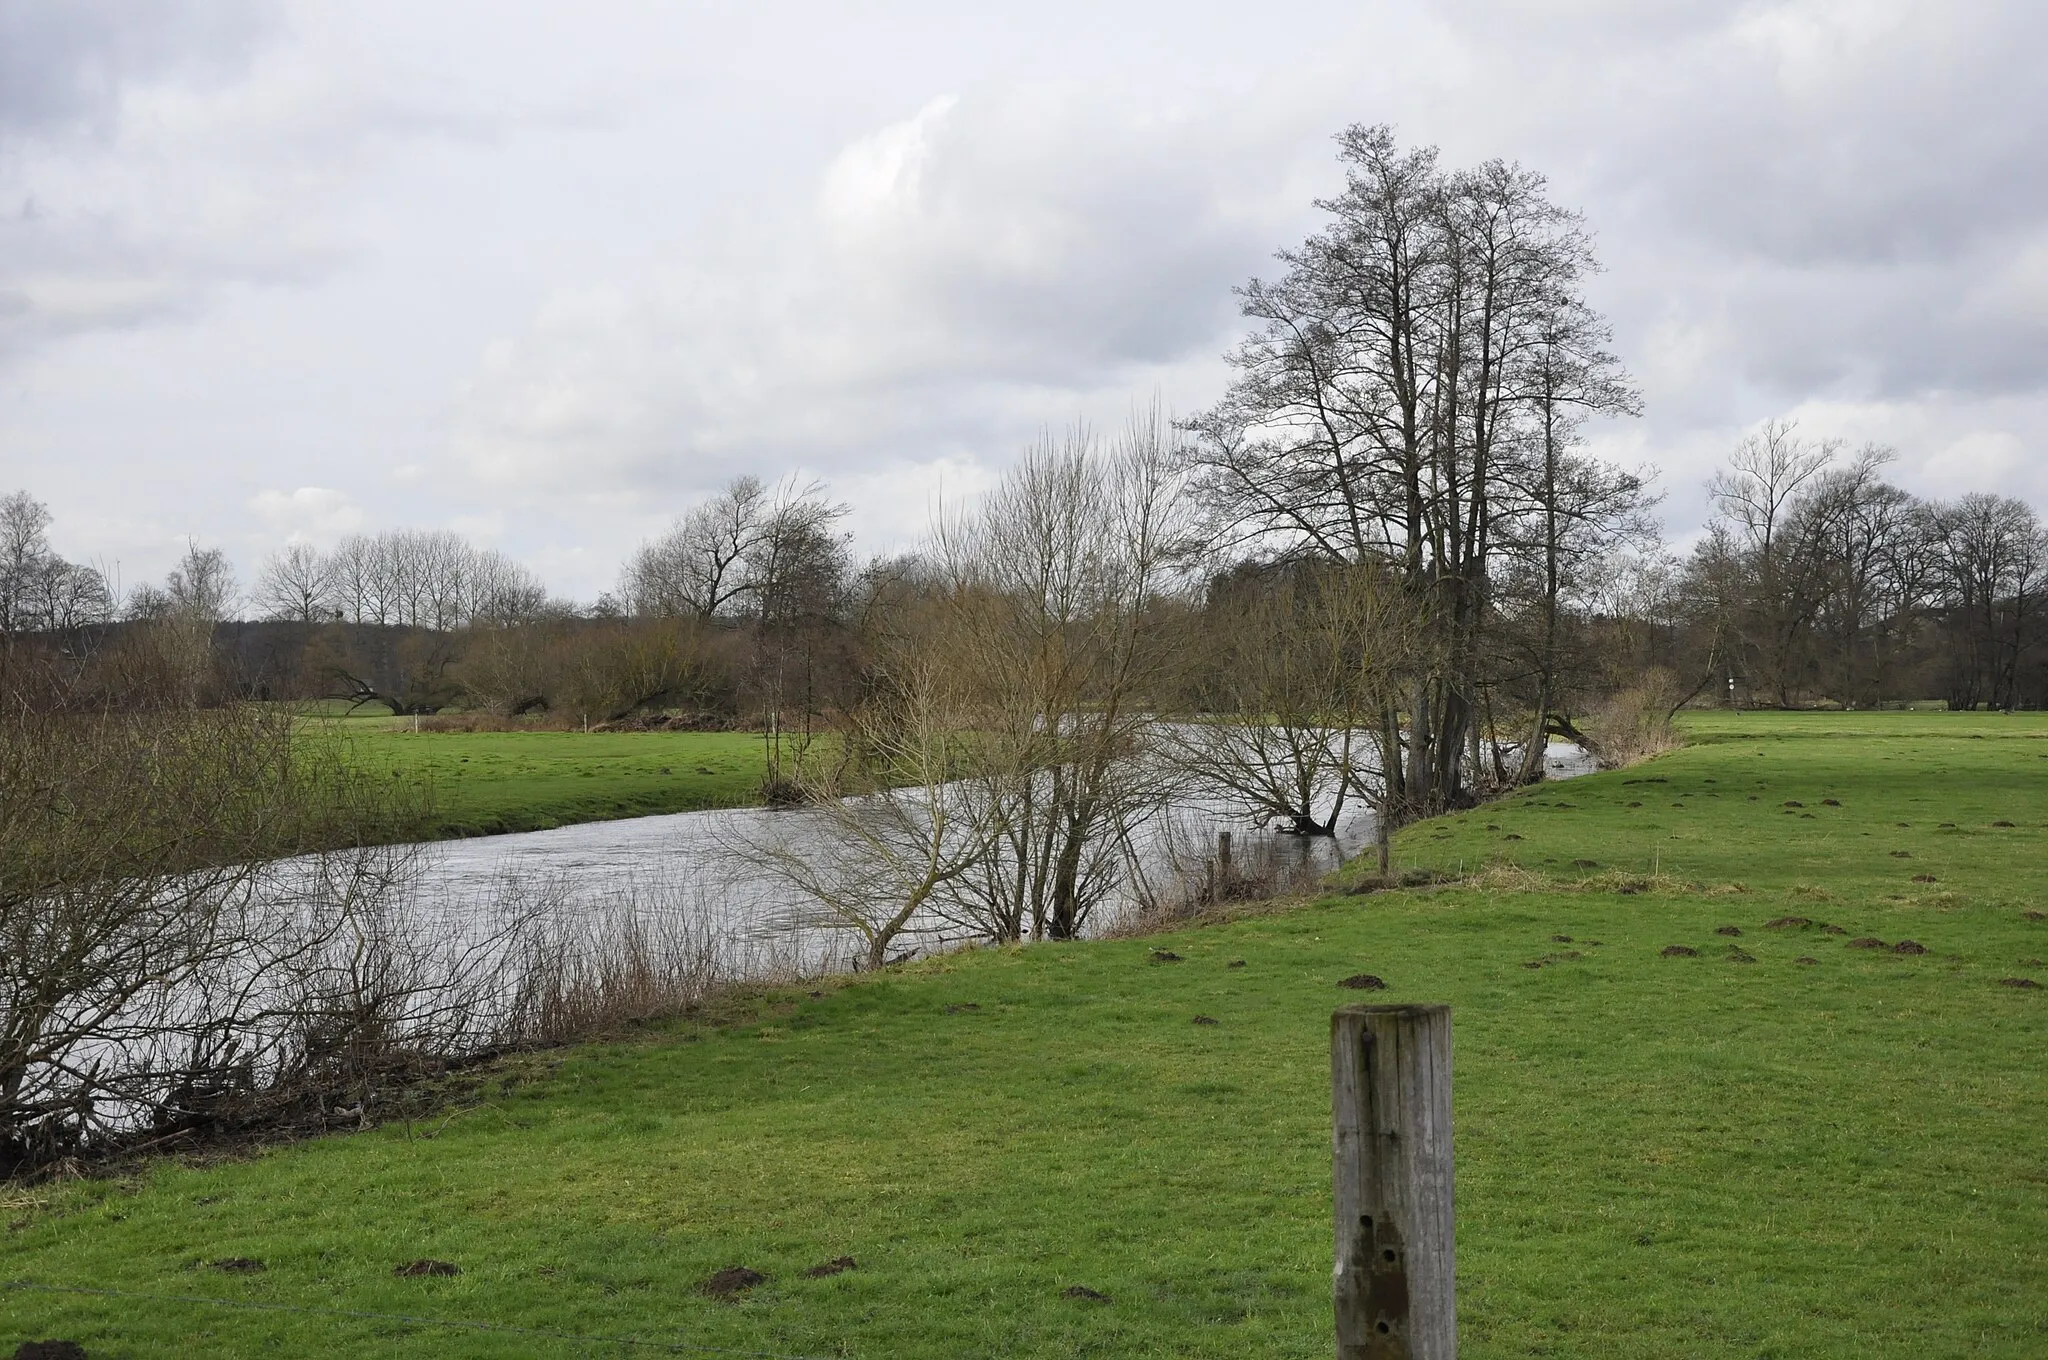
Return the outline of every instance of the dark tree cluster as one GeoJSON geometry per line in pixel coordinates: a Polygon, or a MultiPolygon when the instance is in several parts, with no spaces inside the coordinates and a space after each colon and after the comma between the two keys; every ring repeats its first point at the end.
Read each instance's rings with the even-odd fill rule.
{"type": "Polygon", "coordinates": [[[1882,479],[1893,453],[1873,445],[1849,453],[1839,442],[1806,440],[1789,423],[1773,422],[1745,441],[1710,485],[1717,511],[1707,536],[1670,579],[1669,606],[1643,605],[1672,640],[1675,660],[1691,674],[1693,695],[1715,701],[1784,706],[1820,703],[1866,708],[1904,700],[1942,698],[1953,708],[2036,708],[2048,702],[2048,631],[2038,626],[2048,602],[2048,537],[2032,508],[2014,498],[1976,492],[1949,502],[1916,498],[1882,479]]]}

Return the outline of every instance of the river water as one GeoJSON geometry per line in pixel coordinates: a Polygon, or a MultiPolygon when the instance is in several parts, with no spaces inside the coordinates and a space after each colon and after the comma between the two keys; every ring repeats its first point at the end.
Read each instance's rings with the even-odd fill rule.
{"type": "MultiPolygon", "coordinates": [[[[785,885],[732,849],[743,842],[802,842],[808,810],[752,808],[659,815],[586,823],[556,829],[420,844],[415,851],[415,902],[452,922],[511,893],[545,883],[552,898],[573,910],[629,904],[635,909],[686,913],[693,926],[753,942],[758,952],[782,965],[828,969],[844,958],[853,943],[841,932],[807,923],[785,885]]],[[[1373,843],[1375,828],[1370,805],[1353,798],[1331,837],[1303,837],[1257,827],[1249,817],[1219,800],[1184,799],[1141,827],[1132,842],[1131,867],[1118,894],[1095,919],[1099,929],[1151,896],[1169,893],[1204,853],[1212,853],[1219,832],[1230,832],[1236,859],[1299,884],[1329,871],[1373,843]]],[[[1577,746],[1552,741],[1547,754],[1547,776],[1563,779],[1592,771],[1593,760],[1577,746]]],[[[960,938],[938,921],[924,921],[909,933],[920,948],[932,948],[960,938]]]]}

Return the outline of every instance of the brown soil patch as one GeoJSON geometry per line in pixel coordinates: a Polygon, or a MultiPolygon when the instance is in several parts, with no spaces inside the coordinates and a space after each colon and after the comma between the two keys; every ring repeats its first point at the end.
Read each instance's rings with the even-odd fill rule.
{"type": "Polygon", "coordinates": [[[1150,960],[1155,963],[1174,963],[1182,961],[1182,956],[1167,950],[1156,949],[1151,952],[1150,960]]]}
{"type": "Polygon", "coordinates": [[[240,1257],[219,1259],[209,1263],[212,1269],[234,1274],[252,1274],[264,1272],[267,1268],[266,1263],[259,1259],[240,1257]]]}
{"type": "Polygon", "coordinates": [[[1834,935],[1840,935],[1849,933],[1845,928],[1829,924],[1822,924],[1817,928],[1823,933],[1834,935]]]}
{"type": "Polygon", "coordinates": [[[2041,984],[2033,979],[2013,977],[2001,979],[1998,985],[2006,987],[2021,989],[2039,989],[2041,984]]]}
{"type": "Polygon", "coordinates": [[[857,1269],[857,1262],[850,1256],[840,1256],[822,1264],[810,1268],[803,1273],[810,1278],[824,1278],[857,1269]]]}
{"type": "Polygon", "coordinates": [[[1797,809],[1805,807],[1803,802],[1795,800],[1787,800],[1781,805],[1786,808],[1797,809]]]}
{"type": "Polygon", "coordinates": [[[1554,934],[1551,938],[1552,942],[1561,943],[1573,943],[1573,937],[1561,934],[1554,934]]]}
{"type": "Polygon", "coordinates": [[[722,1269],[699,1283],[699,1291],[709,1296],[719,1298],[730,1298],[743,1293],[767,1281],[768,1277],[761,1273],[745,1267],[735,1265],[722,1269]]]}
{"type": "Polygon", "coordinates": [[[1375,975],[1361,973],[1341,980],[1336,984],[1340,987],[1358,990],[1385,990],[1387,985],[1382,979],[1375,975]]]}
{"type": "Polygon", "coordinates": [[[1698,957],[1697,949],[1682,945],[1670,945],[1663,948],[1660,952],[1662,957],[1698,957]]]}
{"type": "Polygon", "coordinates": [[[1191,1024],[1200,1025],[1213,1026],[1219,1024],[1218,1019],[1204,1015],[1198,1015],[1193,1018],[1191,1024]]]}
{"type": "Polygon", "coordinates": [[[13,1352],[14,1360],[87,1360],[88,1354],[81,1344],[68,1340],[50,1339],[24,1342],[13,1352]]]}
{"type": "Polygon", "coordinates": [[[1990,825],[1995,828],[2013,828],[2016,824],[2008,820],[1999,820],[1991,823],[1990,825]]]}
{"type": "Polygon", "coordinates": [[[397,1277],[456,1276],[462,1273],[459,1267],[451,1263],[425,1258],[394,1267],[393,1274],[397,1277]]]}
{"type": "Polygon", "coordinates": [[[1804,928],[1813,925],[1812,921],[1808,918],[1797,916],[1784,916],[1772,920],[1765,923],[1765,929],[1804,928]]]}
{"type": "Polygon", "coordinates": [[[1520,841],[1524,839],[1521,835],[1514,833],[1507,833],[1501,838],[1506,841],[1520,841]]]}
{"type": "Polygon", "coordinates": [[[1106,1303],[1112,1302],[1110,1296],[1083,1286],[1075,1285],[1062,1291],[1061,1297],[1067,1299],[1106,1303]]]}
{"type": "Polygon", "coordinates": [[[1887,948],[1885,942],[1874,937],[1860,937],[1847,942],[1847,947],[1862,949],[1882,949],[1887,948]]]}
{"type": "Polygon", "coordinates": [[[1926,947],[1912,940],[1908,939],[1899,942],[1893,946],[1892,953],[1903,955],[1923,955],[1929,952],[1926,947]]]}
{"type": "Polygon", "coordinates": [[[1731,924],[1716,928],[1715,934],[1723,936],[1741,936],[1743,933],[1739,927],[1731,924]]]}
{"type": "Polygon", "coordinates": [[[1821,801],[1823,806],[1838,807],[1842,806],[1839,800],[1832,798],[1826,798],[1821,801]]]}
{"type": "Polygon", "coordinates": [[[1226,965],[1227,968],[1242,968],[1247,966],[1246,961],[1242,959],[1229,961],[1226,965]]]}
{"type": "Polygon", "coordinates": [[[1795,960],[1795,963],[1802,965],[1817,965],[1821,961],[1816,958],[1809,956],[1801,956],[1795,960]]]}
{"type": "Polygon", "coordinates": [[[1730,946],[1726,955],[1727,961],[1738,963],[1754,963],[1756,960],[1754,956],[1738,947],[1730,946]]]}

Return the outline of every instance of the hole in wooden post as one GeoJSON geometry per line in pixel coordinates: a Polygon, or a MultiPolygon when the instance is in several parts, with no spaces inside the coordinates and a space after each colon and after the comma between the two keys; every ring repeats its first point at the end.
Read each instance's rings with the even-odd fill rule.
{"type": "Polygon", "coordinates": [[[1390,1262],[1396,1260],[1396,1254],[1392,1249],[1388,1249],[1383,1252],[1383,1259],[1390,1262]]]}
{"type": "Polygon", "coordinates": [[[1386,1334],[1390,1332],[1390,1327],[1387,1322],[1382,1321],[1377,1324],[1377,1331],[1382,1334],[1386,1334]]]}
{"type": "Polygon", "coordinates": [[[1373,1226],[1373,1218],[1369,1215],[1362,1215],[1360,1220],[1363,1227],[1369,1228],[1373,1226]]]}

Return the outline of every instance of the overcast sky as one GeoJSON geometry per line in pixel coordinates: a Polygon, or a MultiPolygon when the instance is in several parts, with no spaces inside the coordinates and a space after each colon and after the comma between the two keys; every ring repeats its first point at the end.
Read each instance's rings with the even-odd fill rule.
{"type": "Polygon", "coordinates": [[[1460,164],[1498,156],[1539,169],[1596,230],[1606,271],[1592,288],[1645,395],[1646,415],[1596,432],[1613,457],[1658,469],[1674,537],[1697,530],[1708,470],[1759,419],[1794,415],[1805,432],[1896,445],[1895,480],[1922,495],[1993,489],[2048,506],[2048,171],[2048,7],[2037,0],[1450,0],[1399,2],[884,4],[194,0],[0,0],[0,493],[23,487],[51,505],[57,550],[135,581],[160,577],[189,537],[228,548],[246,580],[278,543],[402,525],[455,528],[525,560],[560,594],[594,597],[633,545],[734,473],[818,475],[849,503],[862,549],[896,547],[922,532],[938,497],[969,496],[1044,426],[1115,423],[1154,394],[1184,412],[1216,398],[1239,323],[1230,290],[1316,226],[1311,200],[1340,184],[1330,135],[1349,122],[1384,122],[1460,164]]]}

